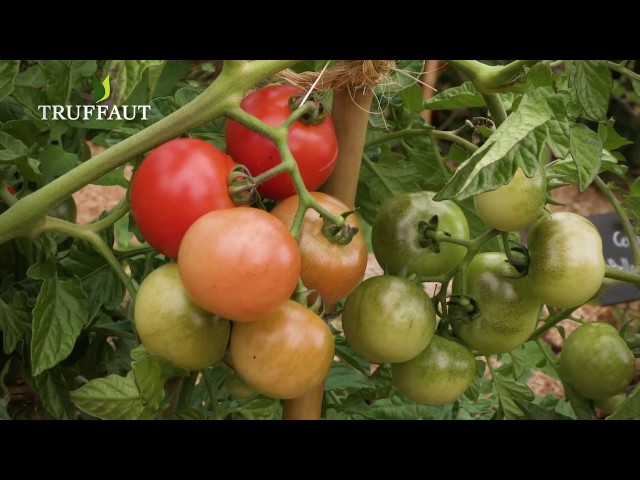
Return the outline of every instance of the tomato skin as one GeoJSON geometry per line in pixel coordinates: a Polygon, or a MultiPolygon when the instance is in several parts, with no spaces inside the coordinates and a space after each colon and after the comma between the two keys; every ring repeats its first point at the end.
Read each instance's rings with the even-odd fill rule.
{"type": "Polygon", "coordinates": [[[136,298],[134,312],[134,319],[136,330],[144,346],[149,353],[165,358],[178,366],[192,370],[199,370],[217,362],[224,356],[230,336],[230,322],[203,310],[189,299],[180,281],[178,267],[175,263],[163,265],[152,272],[145,278],[139,288],[136,298]]]}
{"type": "Polygon", "coordinates": [[[485,192],[474,197],[474,202],[477,215],[489,226],[504,231],[518,231],[533,223],[542,214],[547,196],[545,170],[541,166],[530,179],[519,168],[510,182],[492,191],[485,192]]]}
{"type": "MultiPolygon", "coordinates": [[[[508,263],[506,255],[496,252],[485,252],[475,256],[469,264],[467,274],[467,294],[472,296],[480,306],[481,316],[466,323],[462,320],[452,320],[451,324],[457,336],[470,348],[482,354],[493,354],[509,352],[524,343],[534,331],[538,318],[540,303],[531,293],[530,280],[526,277],[518,279],[507,278],[507,276],[516,276],[517,272],[513,266],[508,263]]],[[[455,276],[453,286],[454,293],[460,289],[460,278],[455,276]]]]}
{"type": "Polygon", "coordinates": [[[635,370],[635,365],[633,353],[612,325],[599,322],[595,322],[581,325],[566,339],[560,357],[560,365],[563,376],[575,389],[580,395],[593,400],[604,400],[623,392],[632,380],[635,370]]]}
{"type": "MultiPolygon", "coordinates": [[[[328,113],[325,120],[317,125],[306,125],[300,120],[296,120],[289,129],[288,144],[292,154],[295,159],[305,185],[309,191],[316,190],[327,180],[334,168],[337,156],[338,146],[333,123],[328,113]]],[[[254,177],[281,163],[281,157],[275,145],[272,141],[232,120],[228,120],[225,130],[225,137],[227,145],[226,151],[237,162],[246,166],[254,177]]],[[[271,126],[280,125],[292,114],[288,103],[290,96],[304,95],[305,91],[291,85],[271,85],[256,90],[243,99],[240,105],[244,111],[251,114],[271,126]]],[[[281,173],[258,186],[258,191],[262,196],[278,200],[286,198],[297,193],[288,173],[281,173]]]]}
{"type": "Polygon", "coordinates": [[[475,377],[475,361],[471,352],[458,342],[435,335],[425,349],[417,356],[407,362],[394,364],[391,366],[393,383],[399,392],[416,402],[436,406],[448,404],[454,401],[464,393],[475,377]]]}
{"type": "Polygon", "coordinates": [[[405,362],[415,357],[430,343],[435,331],[435,310],[429,297],[420,286],[406,279],[387,275],[382,275],[369,278],[360,284],[347,298],[342,315],[342,325],[346,339],[353,349],[366,359],[375,363],[398,363],[405,362]]]}
{"type": "Polygon", "coordinates": [[[462,246],[441,242],[440,253],[419,245],[419,236],[418,223],[422,221],[429,222],[432,217],[437,215],[439,220],[438,229],[448,232],[454,237],[469,239],[469,227],[464,213],[454,202],[447,200],[439,202],[433,201],[434,192],[425,192],[407,193],[396,196],[382,206],[372,226],[372,248],[377,260],[387,274],[398,275],[405,269],[410,273],[425,275],[440,275],[454,267],[466,255],[466,249],[462,246]]]}
{"type": "Polygon", "coordinates": [[[234,368],[239,377],[249,386],[261,393],[274,398],[285,399],[300,397],[323,381],[330,369],[335,352],[334,339],[328,327],[323,320],[309,309],[293,301],[289,300],[273,312],[264,315],[259,321],[235,324],[231,335],[230,350],[234,368]]]}
{"type": "Polygon", "coordinates": [[[235,164],[232,159],[212,145],[202,140],[191,138],[179,138],[164,143],[149,153],[137,169],[132,179],[130,191],[130,199],[132,214],[140,231],[150,245],[160,252],[176,260],[181,240],[192,223],[202,215],[213,210],[233,208],[235,206],[227,191],[227,177],[235,164]]]}
{"type": "MultiPolygon", "coordinates": [[[[301,252],[302,261],[301,268],[301,278],[306,288],[318,290],[326,305],[332,305],[349,294],[361,281],[365,273],[367,262],[367,252],[366,245],[357,216],[353,213],[346,218],[346,224],[359,228],[349,244],[343,245],[332,242],[322,233],[323,221],[322,217],[313,209],[308,209],[304,218],[298,241],[301,252]]],[[[281,201],[270,213],[280,219],[289,229],[292,225],[299,203],[298,194],[281,201]]],[[[348,211],[348,207],[336,198],[321,192],[311,192],[312,196],[324,207],[332,213],[339,215],[348,211]]]]}
{"type": "Polygon", "coordinates": [[[528,245],[530,260],[528,274],[533,292],[541,302],[554,307],[567,308],[581,305],[588,301],[598,292],[604,278],[605,268],[601,237],[594,225],[582,216],[568,212],[559,212],[542,218],[534,224],[528,235],[528,245]]]}
{"type": "Polygon", "coordinates": [[[594,401],[595,406],[604,412],[610,414],[616,411],[624,402],[627,398],[626,394],[622,393],[603,399],[594,401]]]}
{"type": "Polygon", "coordinates": [[[266,212],[255,208],[236,208],[208,212],[194,222],[185,235],[180,246],[178,263],[180,276],[187,292],[194,302],[207,310],[234,321],[254,321],[275,310],[288,300],[295,289],[300,272],[301,257],[299,247],[290,233],[280,220],[266,212]]]}
{"type": "Polygon", "coordinates": [[[17,194],[16,193],[16,191],[12,184],[7,184],[6,187],[9,193],[13,195],[17,194]]]}

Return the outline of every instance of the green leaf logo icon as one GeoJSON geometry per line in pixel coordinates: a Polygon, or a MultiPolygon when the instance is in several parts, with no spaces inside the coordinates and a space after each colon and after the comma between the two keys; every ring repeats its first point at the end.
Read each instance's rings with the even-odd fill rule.
{"type": "Polygon", "coordinates": [[[101,84],[94,75],[93,78],[93,99],[96,104],[108,99],[111,93],[110,88],[110,80],[108,74],[101,84]]]}

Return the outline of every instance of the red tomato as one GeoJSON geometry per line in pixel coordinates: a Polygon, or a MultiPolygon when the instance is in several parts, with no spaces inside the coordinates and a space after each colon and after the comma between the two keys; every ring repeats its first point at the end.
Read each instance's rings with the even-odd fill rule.
{"type": "Polygon", "coordinates": [[[231,158],[212,145],[202,140],[191,138],[178,138],[165,143],[153,150],[143,161],[133,176],[130,192],[130,200],[133,216],[140,231],[150,245],[160,252],[172,258],[177,258],[180,243],[187,229],[202,215],[213,210],[231,208],[235,206],[227,191],[227,176],[235,164],[231,158]]]}
{"type": "Polygon", "coordinates": [[[16,191],[14,187],[10,184],[7,184],[6,187],[10,194],[15,195],[16,191]]]}
{"type": "MultiPolygon", "coordinates": [[[[328,113],[323,123],[306,125],[300,120],[296,120],[289,129],[288,144],[296,161],[305,186],[311,191],[316,190],[325,182],[333,170],[337,156],[338,148],[333,123],[328,113]]],[[[229,120],[226,126],[225,137],[227,144],[227,151],[235,161],[246,166],[254,177],[281,163],[281,157],[274,143],[263,136],[246,128],[235,121],[229,120]]],[[[266,123],[273,126],[281,125],[292,113],[288,103],[291,96],[304,95],[305,91],[290,85],[271,85],[255,91],[246,97],[241,103],[241,108],[266,123]]],[[[294,186],[289,175],[284,172],[258,186],[258,191],[262,196],[274,199],[284,199],[296,193],[294,186]]]]}
{"type": "Polygon", "coordinates": [[[296,241],[281,221],[272,215],[256,208],[237,208],[209,212],[197,220],[187,231],[180,247],[178,264],[180,276],[185,289],[193,301],[204,309],[231,320],[240,321],[253,321],[264,317],[287,301],[295,289],[300,272],[301,264],[300,250],[296,241]]]}

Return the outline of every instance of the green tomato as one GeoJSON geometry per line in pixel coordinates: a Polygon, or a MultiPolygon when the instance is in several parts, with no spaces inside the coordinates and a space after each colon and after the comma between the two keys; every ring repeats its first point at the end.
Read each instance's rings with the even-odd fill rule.
{"type": "Polygon", "coordinates": [[[595,406],[604,412],[610,414],[616,411],[624,402],[627,398],[626,394],[622,393],[602,400],[595,400],[594,402],[595,406]]]}
{"type": "MultiPolygon", "coordinates": [[[[541,303],[531,294],[529,278],[525,277],[517,279],[511,278],[517,275],[517,271],[507,260],[506,254],[494,252],[487,252],[476,255],[468,265],[467,276],[467,294],[475,298],[482,316],[468,321],[452,319],[451,324],[457,336],[470,348],[482,354],[493,354],[509,352],[523,344],[535,329],[541,303]]],[[[454,293],[460,291],[460,276],[455,276],[453,286],[454,293]]]]}
{"type": "Polygon", "coordinates": [[[409,273],[431,276],[443,274],[459,263],[466,254],[466,250],[463,246],[442,242],[439,253],[428,247],[421,246],[420,242],[421,238],[419,226],[420,221],[429,222],[433,216],[438,216],[438,230],[447,232],[456,238],[469,239],[469,227],[463,211],[453,201],[447,200],[437,202],[433,200],[434,192],[404,193],[393,198],[380,209],[372,227],[371,239],[373,251],[377,260],[387,273],[396,275],[405,270],[409,273]]]}
{"type": "Polygon", "coordinates": [[[535,221],[542,213],[547,198],[546,181],[544,169],[540,166],[532,177],[527,177],[522,170],[518,169],[510,182],[492,191],[482,193],[474,197],[474,202],[477,214],[488,226],[504,231],[515,231],[523,229],[535,221]]]}
{"type": "Polygon", "coordinates": [[[191,370],[198,370],[214,364],[224,356],[230,337],[230,322],[202,309],[190,300],[183,287],[179,276],[177,264],[172,263],[161,266],[148,275],[141,284],[136,297],[134,315],[136,329],[141,341],[149,353],[165,358],[178,366],[191,370]]]}
{"type": "Polygon", "coordinates": [[[73,223],[75,223],[77,219],[77,207],[74,199],[71,195],[48,211],[48,215],[73,223]]]}
{"type": "Polygon", "coordinates": [[[531,283],[532,292],[541,302],[553,307],[566,308],[579,306],[591,299],[598,291],[604,279],[605,265],[600,234],[591,222],[578,214],[566,212],[559,212],[542,218],[534,224],[528,235],[528,245],[530,260],[528,273],[531,283]]]}
{"type": "Polygon", "coordinates": [[[387,275],[381,275],[364,280],[347,298],[342,315],[342,322],[345,338],[355,351],[371,362],[378,363],[395,363],[408,361],[416,356],[428,345],[434,334],[436,321],[435,310],[429,297],[420,286],[406,279],[387,275]]]}
{"type": "Polygon", "coordinates": [[[436,335],[425,349],[416,357],[406,362],[391,365],[392,371],[393,384],[399,392],[416,402],[436,406],[443,405],[453,402],[465,392],[475,377],[475,361],[471,352],[458,342],[440,337],[436,335]]]}
{"type": "Polygon", "coordinates": [[[634,355],[613,325],[597,322],[580,325],[566,340],[561,353],[560,360],[561,371],[564,377],[575,389],[580,395],[593,400],[603,400],[623,392],[632,380],[635,370],[634,355]]]}

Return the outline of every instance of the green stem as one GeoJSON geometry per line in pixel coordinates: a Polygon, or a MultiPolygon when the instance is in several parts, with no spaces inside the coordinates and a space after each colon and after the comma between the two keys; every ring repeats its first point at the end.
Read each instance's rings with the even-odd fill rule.
{"type": "Polygon", "coordinates": [[[298,241],[304,218],[307,211],[309,207],[306,202],[300,201],[290,230],[293,237],[298,241]]]}
{"type": "Polygon", "coordinates": [[[83,225],[79,225],[80,228],[95,232],[99,232],[111,226],[129,212],[130,208],[126,195],[119,203],[105,218],[89,224],[83,225]]]}
{"type": "Polygon", "coordinates": [[[490,66],[475,60],[445,60],[448,64],[465,75],[472,81],[476,80],[482,72],[488,72],[491,68],[490,66]]]}
{"type": "Polygon", "coordinates": [[[576,309],[575,307],[564,309],[552,315],[550,315],[544,320],[544,324],[538,328],[532,333],[527,341],[536,340],[544,333],[553,327],[562,320],[568,318],[576,309]]]}
{"type": "Polygon", "coordinates": [[[507,115],[503,104],[500,97],[497,93],[492,93],[488,94],[481,94],[485,102],[493,120],[497,126],[501,125],[507,118],[507,115]]]}
{"type": "Polygon", "coordinates": [[[296,63],[292,60],[263,60],[248,62],[226,62],[218,78],[201,94],[195,99],[171,114],[83,163],[35,192],[21,199],[0,216],[0,244],[17,237],[29,234],[31,229],[43,221],[44,216],[48,210],[87,184],[140,155],[144,154],[158,145],[225,114],[228,109],[238,106],[245,92],[256,83],[296,63]]]}
{"type": "Polygon", "coordinates": [[[181,386],[176,406],[176,411],[184,410],[190,407],[191,403],[192,394],[195,387],[195,383],[198,375],[198,371],[193,371],[188,378],[184,378],[181,386]]]}
{"type": "Polygon", "coordinates": [[[616,280],[627,283],[631,283],[640,286],[640,274],[632,271],[625,271],[609,266],[605,266],[605,278],[616,280]]]}
{"type": "Polygon", "coordinates": [[[456,69],[461,72],[471,80],[478,91],[483,94],[491,94],[508,90],[513,82],[523,71],[524,67],[534,65],[541,60],[517,60],[506,65],[502,66],[490,66],[474,60],[448,60],[447,62],[456,69]]]}
{"type": "Polygon", "coordinates": [[[550,356],[549,352],[543,347],[542,342],[538,337],[534,341],[541,352],[547,361],[547,362],[553,369],[556,373],[560,377],[556,363],[557,359],[554,357],[550,356]]]}
{"type": "Polygon", "coordinates": [[[606,64],[610,69],[626,76],[632,80],[640,81],[640,74],[637,73],[630,70],[625,67],[610,61],[607,61],[606,64]]]}
{"type": "Polygon", "coordinates": [[[116,258],[113,252],[98,233],[86,229],[81,226],[53,217],[47,216],[42,224],[32,229],[30,235],[34,238],[47,231],[54,231],[86,241],[92,245],[96,251],[102,255],[107,262],[113,269],[125,286],[131,297],[135,301],[136,291],[130,278],[122,268],[120,261],[116,258]]]}
{"type": "Polygon", "coordinates": [[[423,135],[428,135],[435,139],[448,141],[456,144],[468,151],[473,152],[479,148],[472,143],[450,131],[441,131],[433,129],[433,127],[426,126],[425,128],[407,129],[402,130],[383,135],[369,140],[364,144],[365,148],[396,139],[400,139],[406,136],[423,135]]]}
{"type": "Polygon", "coordinates": [[[206,368],[201,371],[205,384],[205,386],[210,397],[211,402],[210,405],[210,410],[214,413],[214,418],[219,419],[218,405],[217,396],[217,390],[213,381],[211,378],[211,372],[206,368]]]}
{"type": "Polygon", "coordinates": [[[427,234],[428,237],[433,239],[438,242],[442,242],[449,243],[462,246],[468,249],[476,245],[475,240],[471,240],[467,239],[459,238],[447,235],[441,231],[429,231],[427,234]]]}
{"type": "Polygon", "coordinates": [[[622,225],[624,231],[628,238],[631,250],[633,263],[635,267],[640,266],[640,246],[636,238],[636,234],[630,221],[624,210],[624,208],[612,191],[610,187],[598,176],[596,176],[593,181],[610,203],[614,209],[622,225]]]}
{"type": "Polygon", "coordinates": [[[138,336],[134,333],[125,331],[119,329],[102,327],[103,326],[93,326],[88,328],[89,331],[96,332],[101,334],[105,334],[109,336],[124,338],[132,340],[138,340],[138,336]]]}
{"type": "Polygon", "coordinates": [[[495,86],[503,85],[511,81],[518,76],[523,73],[524,67],[530,67],[540,62],[540,60],[517,60],[503,66],[495,67],[490,76],[491,84],[495,86]]]}

